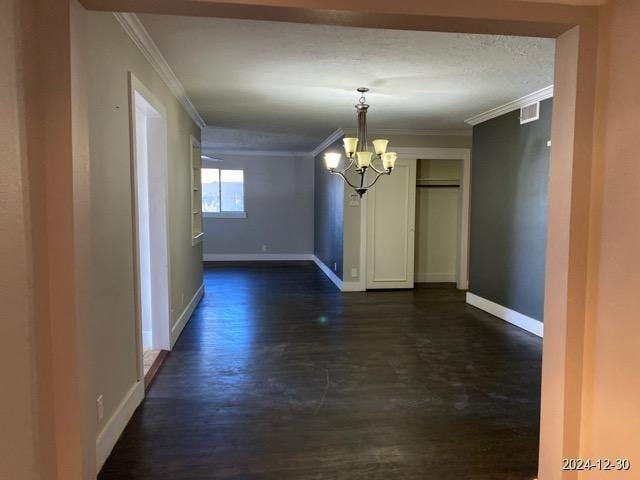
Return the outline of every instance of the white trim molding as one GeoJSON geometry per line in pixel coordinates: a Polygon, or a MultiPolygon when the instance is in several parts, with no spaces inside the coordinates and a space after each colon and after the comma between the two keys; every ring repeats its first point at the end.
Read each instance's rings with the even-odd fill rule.
{"type": "MultiPolygon", "coordinates": [[[[470,129],[433,130],[425,129],[402,129],[368,128],[367,132],[369,137],[373,139],[372,135],[387,136],[392,136],[396,135],[400,136],[404,135],[409,136],[445,136],[468,137],[472,136],[472,130],[470,129]]],[[[356,133],[358,129],[351,127],[343,127],[342,129],[345,133],[350,135],[356,133]]]]}
{"type": "Polygon", "coordinates": [[[343,292],[362,292],[366,291],[366,287],[359,281],[342,281],[342,285],[341,290],[343,292]]]}
{"type": "Polygon", "coordinates": [[[298,253],[290,254],[270,253],[249,254],[219,254],[203,253],[203,261],[207,262],[242,261],[314,261],[314,254],[302,254],[298,253]]]}
{"type": "Polygon", "coordinates": [[[204,295],[204,283],[198,289],[178,319],[171,328],[170,337],[170,348],[172,349],[187,323],[191,317],[195,309],[203,297],[204,295]]]}
{"type": "Polygon", "coordinates": [[[156,71],[167,86],[183,106],[185,110],[193,120],[201,129],[205,128],[206,124],[189,98],[184,87],[171,68],[155,43],[135,13],[113,12],[114,16],[134,43],[156,71]]]}
{"type": "Polygon", "coordinates": [[[100,471],[138,406],[141,404],[144,398],[144,382],[138,380],[130,389],[120,403],[113,414],[105,424],[99,433],[96,438],[96,474],[100,471]]]}
{"type": "Polygon", "coordinates": [[[470,157],[470,149],[466,148],[443,148],[421,147],[397,147],[396,151],[399,157],[401,155],[421,159],[438,159],[445,160],[449,159],[456,160],[463,160],[470,157]]]}
{"type": "Polygon", "coordinates": [[[257,156],[280,157],[307,157],[311,156],[311,152],[295,151],[282,151],[238,149],[224,149],[220,150],[208,150],[204,152],[205,155],[218,158],[204,159],[203,161],[215,162],[224,161],[224,156],[234,156],[253,157],[257,156]]]}
{"type": "Polygon", "coordinates": [[[327,148],[339,139],[345,135],[345,132],[340,128],[338,128],[324,140],[314,149],[311,151],[311,155],[314,157],[323,152],[327,148]]]}
{"type": "Polygon", "coordinates": [[[466,302],[471,305],[518,327],[540,337],[543,337],[544,326],[542,322],[505,307],[486,299],[469,292],[466,293],[466,302]]]}
{"type": "Polygon", "coordinates": [[[491,119],[519,109],[525,106],[553,97],[554,90],[554,86],[551,85],[512,101],[497,107],[471,117],[465,120],[465,122],[473,126],[491,119]]]}

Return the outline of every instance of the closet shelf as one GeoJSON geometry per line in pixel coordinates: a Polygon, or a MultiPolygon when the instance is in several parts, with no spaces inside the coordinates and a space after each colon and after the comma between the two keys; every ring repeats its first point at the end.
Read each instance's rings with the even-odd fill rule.
{"type": "Polygon", "coordinates": [[[460,187],[460,179],[440,178],[418,178],[416,181],[416,187],[460,187]]]}

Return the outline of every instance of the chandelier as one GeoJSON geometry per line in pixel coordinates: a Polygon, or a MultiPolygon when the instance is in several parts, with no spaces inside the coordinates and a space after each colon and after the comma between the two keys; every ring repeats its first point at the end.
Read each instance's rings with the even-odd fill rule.
{"type": "Polygon", "coordinates": [[[397,157],[396,152],[386,152],[388,140],[384,139],[377,139],[372,142],[375,153],[375,157],[367,148],[367,128],[366,117],[369,106],[366,102],[365,94],[370,88],[362,87],[357,89],[360,94],[359,104],[355,105],[358,121],[357,138],[347,137],[343,139],[344,147],[349,164],[342,170],[337,169],[341,159],[341,154],[333,152],[325,153],[324,158],[329,173],[338,175],[362,197],[378,180],[383,175],[389,175],[393,170],[397,157]],[[360,179],[354,184],[347,178],[347,174],[355,164],[353,171],[359,175],[360,179]],[[367,172],[370,168],[375,174],[373,180],[367,183],[367,172]],[[377,168],[373,163],[377,160],[381,161],[381,169],[377,168]]]}

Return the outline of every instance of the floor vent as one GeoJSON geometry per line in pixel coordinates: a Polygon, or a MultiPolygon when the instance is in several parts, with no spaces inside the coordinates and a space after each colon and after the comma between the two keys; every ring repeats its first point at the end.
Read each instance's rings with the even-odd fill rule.
{"type": "Polygon", "coordinates": [[[539,119],[540,102],[536,102],[531,104],[521,107],[520,112],[520,124],[528,123],[539,119]]]}

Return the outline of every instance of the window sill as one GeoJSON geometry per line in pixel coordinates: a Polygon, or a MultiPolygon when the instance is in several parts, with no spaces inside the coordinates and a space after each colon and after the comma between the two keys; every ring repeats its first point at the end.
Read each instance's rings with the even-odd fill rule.
{"type": "Polygon", "coordinates": [[[246,212],[204,212],[203,215],[204,218],[228,218],[243,219],[247,218],[246,212]]]}
{"type": "Polygon", "coordinates": [[[203,238],[204,236],[204,232],[199,233],[199,234],[192,238],[192,246],[195,246],[201,243],[202,243],[203,238]]]}

